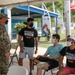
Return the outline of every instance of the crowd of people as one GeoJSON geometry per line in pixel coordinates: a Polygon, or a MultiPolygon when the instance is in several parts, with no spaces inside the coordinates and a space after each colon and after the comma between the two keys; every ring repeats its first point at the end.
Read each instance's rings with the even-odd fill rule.
{"type": "MultiPolygon", "coordinates": [[[[52,69],[56,67],[59,67],[59,72],[58,70],[57,75],[66,75],[73,74],[75,75],[75,37],[71,35],[67,36],[66,40],[67,44],[68,45],[64,47],[62,44],[59,44],[60,39],[60,35],[58,34],[53,34],[52,37],[52,41],[53,45],[48,47],[47,50],[44,55],[38,55],[37,57],[33,57],[34,51],[36,55],[37,51],[38,51],[38,34],[37,29],[36,31],[33,27],[34,19],[32,18],[28,18],[27,21],[27,27],[23,28],[20,32],[19,30],[18,37],[18,42],[20,49],[19,55],[19,59],[18,64],[21,66],[23,66],[23,58],[27,57],[26,56],[26,54],[28,54],[30,70],[29,75],[33,75],[32,71],[33,69],[33,65],[35,62],[37,67],[37,71],[36,75],[42,75],[42,70],[45,69],[43,70],[48,70],[52,69]],[[66,56],[66,65],[64,68],[62,65],[64,56],[66,56]],[[21,42],[23,39],[23,45],[21,42]],[[35,49],[34,47],[35,45],[35,49]]],[[[4,26],[4,25],[8,23],[8,19],[9,19],[7,15],[5,14],[0,14],[0,75],[7,75],[8,69],[9,60],[11,45],[9,37],[7,32],[4,26]]]]}

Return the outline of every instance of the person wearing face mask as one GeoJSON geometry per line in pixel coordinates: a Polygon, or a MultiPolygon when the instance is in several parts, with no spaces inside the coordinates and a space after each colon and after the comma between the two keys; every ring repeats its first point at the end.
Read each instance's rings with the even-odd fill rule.
{"type": "Polygon", "coordinates": [[[27,19],[28,25],[28,26],[22,29],[18,34],[19,35],[18,38],[18,43],[20,47],[19,60],[18,62],[21,67],[23,64],[23,58],[27,57],[26,56],[27,53],[28,55],[28,57],[30,61],[30,71],[29,75],[32,75],[32,62],[31,58],[33,57],[34,50],[34,40],[36,45],[35,46],[36,46],[35,53],[36,55],[38,48],[38,35],[37,31],[33,28],[34,19],[33,18],[29,18],[27,19]],[[22,37],[23,39],[24,46],[22,46],[21,41],[22,37]]]}
{"type": "Polygon", "coordinates": [[[70,36],[67,37],[67,46],[64,47],[60,52],[59,65],[59,70],[57,74],[58,75],[68,75],[72,74],[75,75],[75,37],[70,35],[70,36]],[[63,57],[66,56],[66,66],[64,67],[62,67],[63,57]]]}
{"type": "Polygon", "coordinates": [[[42,69],[47,70],[54,69],[52,68],[58,67],[58,61],[60,53],[59,53],[63,47],[63,45],[61,44],[59,44],[60,36],[59,34],[53,34],[52,37],[52,41],[53,45],[48,47],[47,51],[46,52],[43,56],[41,55],[38,56],[33,58],[33,60],[32,58],[33,62],[37,64],[37,74],[35,75],[42,75],[42,69]]]}
{"type": "Polygon", "coordinates": [[[7,24],[9,18],[8,18],[7,14],[0,14],[0,75],[7,75],[9,63],[9,54],[11,47],[10,39],[9,38],[8,34],[4,25],[7,24]]]}

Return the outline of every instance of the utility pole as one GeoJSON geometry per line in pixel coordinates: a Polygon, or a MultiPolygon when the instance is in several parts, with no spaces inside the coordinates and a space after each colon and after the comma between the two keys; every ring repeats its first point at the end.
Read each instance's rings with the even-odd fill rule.
{"type": "Polygon", "coordinates": [[[65,20],[66,32],[66,36],[69,35],[71,35],[71,28],[70,30],[71,26],[71,17],[70,4],[70,0],[64,0],[64,14],[65,20]]]}

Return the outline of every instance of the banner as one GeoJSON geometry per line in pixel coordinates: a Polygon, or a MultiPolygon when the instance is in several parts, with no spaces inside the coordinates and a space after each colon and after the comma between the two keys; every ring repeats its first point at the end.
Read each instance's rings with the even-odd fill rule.
{"type": "Polygon", "coordinates": [[[50,16],[51,15],[43,15],[42,18],[42,34],[43,36],[50,35],[51,29],[50,16]]]}

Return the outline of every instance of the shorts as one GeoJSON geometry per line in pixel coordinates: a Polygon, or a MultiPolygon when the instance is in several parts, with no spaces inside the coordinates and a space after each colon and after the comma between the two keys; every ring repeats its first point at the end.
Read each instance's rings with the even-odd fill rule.
{"type": "Polygon", "coordinates": [[[40,58],[36,60],[40,60],[39,61],[48,63],[50,66],[49,65],[48,70],[58,67],[58,61],[57,61],[53,59],[49,59],[48,57],[44,57],[40,56],[40,58]]]}
{"type": "Polygon", "coordinates": [[[34,51],[34,47],[24,47],[24,52],[20,52],[19,54],[19,58],[26,58],[27,53],[28,54],[28,58],[31,59],[33,56],[34,51]]]}
{"type": "Polygon", "coordinates": [[[65,73],[65,75],[74,74],[75,74],[75,68],[70,68],[72,67],[65,66],[63,69],[65,73]]]}

